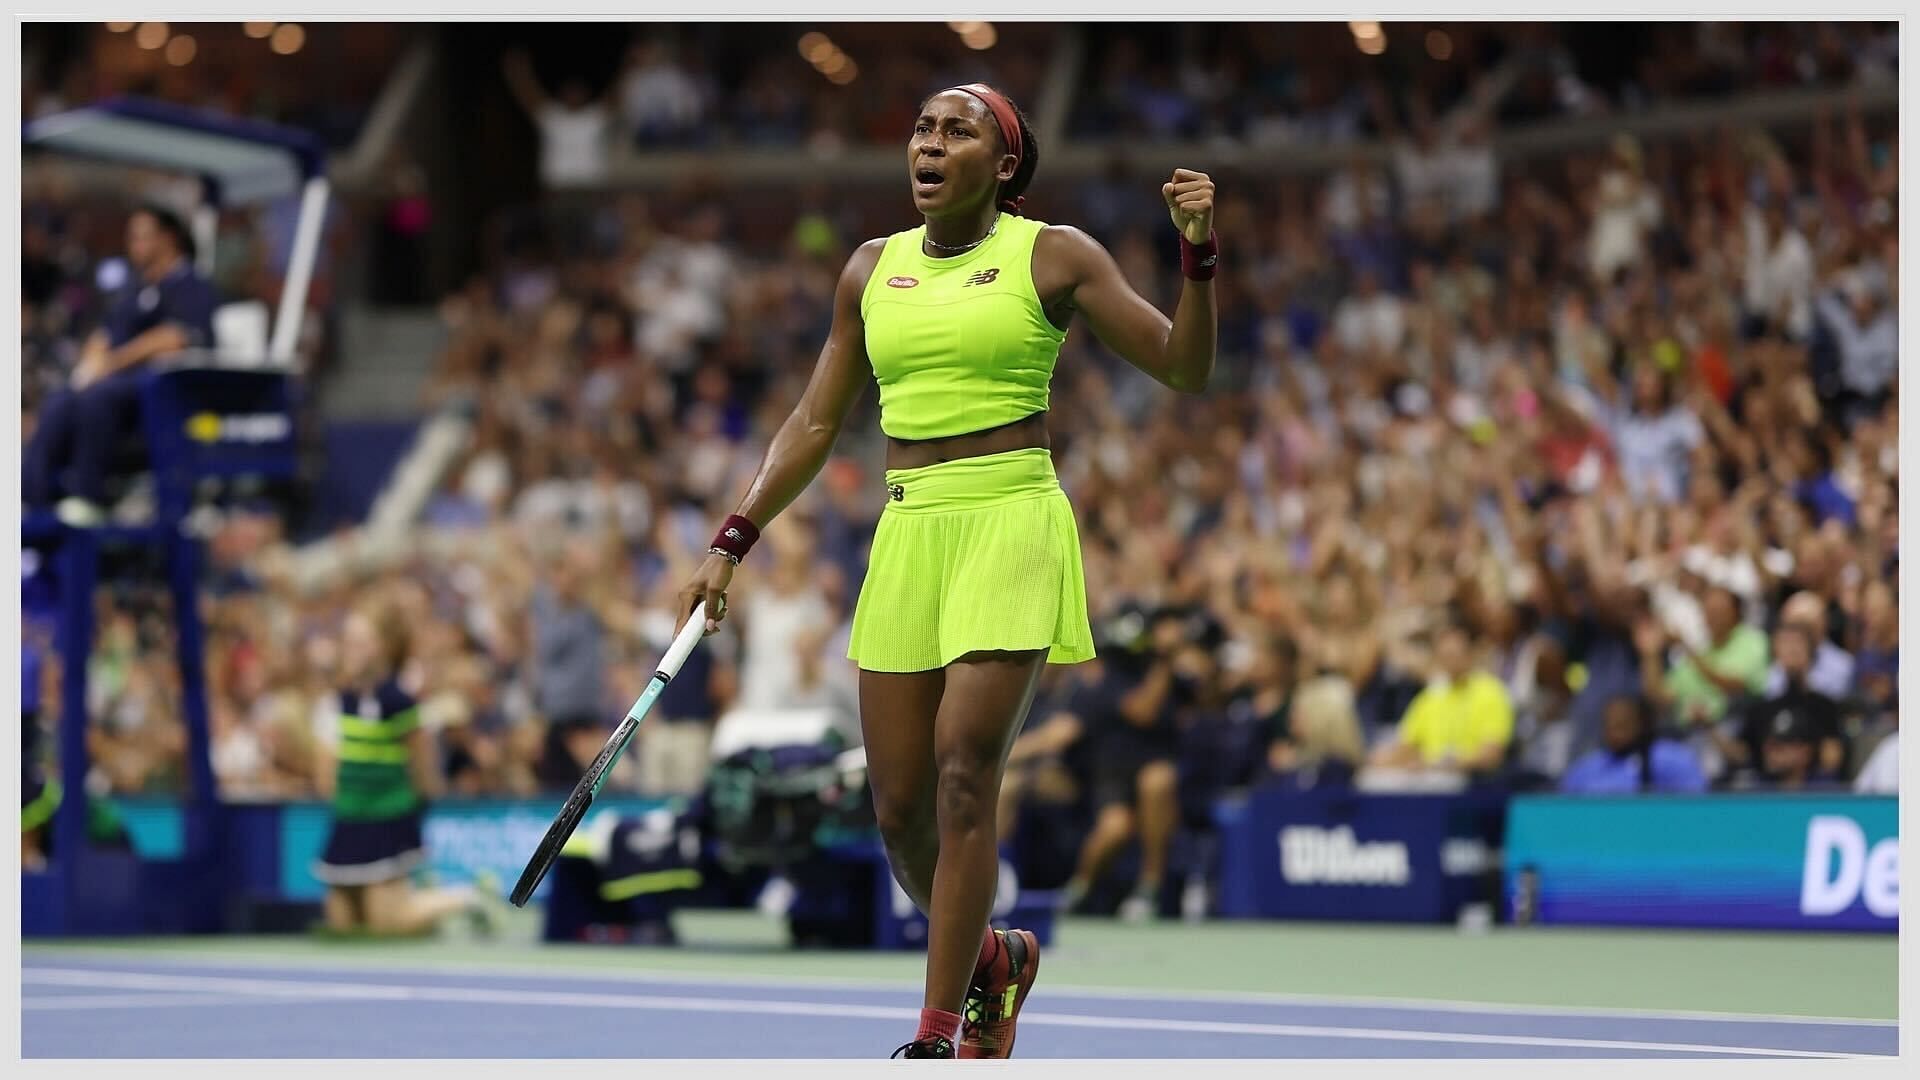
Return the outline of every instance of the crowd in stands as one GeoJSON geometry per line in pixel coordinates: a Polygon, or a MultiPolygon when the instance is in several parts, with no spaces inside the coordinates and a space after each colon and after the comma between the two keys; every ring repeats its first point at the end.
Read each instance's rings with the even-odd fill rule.
{"type": "MultiPolygon", "coordinates": [[[[1532,162],[1501,162],[1469,129],[1458,154],[1413,138],[1386,170],[1359,162],[1313,181],[1221,176],[1220,369],[1207,394],[1177,397],[1116,361],[1076,326],[1060,358],[1050,419],[1057,468],[1078,512],[1101,660],[1050,672],[1014,753],[1003,826],[1034,805],[1078,808],[1071,889],[1084,889],[1128,839],[1148,838],[1141,878],[1153,880],[1173,829],[1219,791],[1256,782],[1422,791],[1472,785],[1579,792],[1895,789],[1898,571],[1897,141],[1890,123],[1825,115],[1801,138],[1724,130],[1532,162]]],[[[302,796],[314,705],[331,690],[341,619],[370,601],[402,606],[412,639],[405,680],[439,738],[454,793],[505,794],[569,788],[672,634],[674,593],[739,495],[812,368],[851,236],[838,211],[801,207],[781,243],[731,239],[734,208],[722,194],[669,207],[630,197],[603,200],[582,232],[502,249],[498,263],[439,306],[449,340],[424,406],[469,415],[474,435],[413,533],[380,545],[347,531],[324,567],[298,557],[271,516],[235,516],[215,542],[210,666],[219,777],[236,796],[302,796]]],[[[821,706],[858,731],[846,635],[882,493],[870,394],[819,481],[771,528],[736,580],[730,618],[672,687],[613,788],[673,794],[695,788],[710,726],[731,708],[821,706]]],[[[155,790],[172,782],[180,741],[165,622],[131,601],[107,601],[95,674],[96,762],[117,791],[155,790]]],[[[1049,188],[1036,216],[1084,225],[1106,242],[1142,293],[1168,304],[1179,282],[1155,181],[1119,171],[1077,191],[1049,188]]],[[[1420,106],[1387,97],[1373,115],[1419,117],[1420,106]]]]}
{"type": "MultiPolygon", "coordinates": [[[[1077,139],[1123,143],[1129,138],[1238,141],[1251,145],[1337,145],[1357,138],[1394,137],[1404,125],[1380,114],[1377,86],[1418,91],[1436,114],[1471,103],[1502,125],[1622,113],[1755,91],[1892,83],[1897,71],[1897,36],[1891,24],[1390,24],[1373,28],[1380,51],[1368,52],[1349,23],[1244,25],[1200,22],[1173,30],[1155,24],[1092,24],[1084,27],[1086,80],[1072,100],[1067,131],[1077,139]]],[[[955,50],[952,36],[937,25],[907,28],[828,26],[857,74],[838,82],[811,68],[788,33],[769,30],[714,39],[709,28],[647,29],[635,34],[623,60],[608,79],[556,59],[542,75],[524,53],[509,54],[506,77],[543,141],[541,179],[553,189],[606,186],[619,155],[668,149],[801,148],[824,154],[852,145],[892,143],[911,126],[910,110],[929,87],[985,79],[1034,109],[1046,71],[1057,59],[1058,29],[1046,24],[1003,24],[985,51],[955,50]]]]}
{"type": "Polygon", "coordinates": [[[1159,138],[1233,138],[1259,143],[1326,143],[1389,133],[1376,123],[1368,86],[1381,80],[1430,95],[1440,110],[1484,94],[1502,125],[1636,111],[1662,104],[1798,86],[1832,86],[1894,78],[1896,43],[1889,24],[1688,23],[1339,24],[1249,26],[1221,23],[1196,23],[1170,34],[1164,26],[1114,24],[1090,26],[1089,70],[1099,73],[1076,101],[1071,131],[1093,139],[1142,129],[1159,138]]]}

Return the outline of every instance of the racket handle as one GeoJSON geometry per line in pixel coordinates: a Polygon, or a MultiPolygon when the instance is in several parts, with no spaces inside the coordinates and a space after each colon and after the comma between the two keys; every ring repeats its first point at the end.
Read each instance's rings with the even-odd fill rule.
{"type": "Polygon", "coordinates": [[[704,634],[705,614],[704,600],[695,605],[691,614],[663,658],[657,670],[669,681],[678,674],[685,661],[704,634]]]}

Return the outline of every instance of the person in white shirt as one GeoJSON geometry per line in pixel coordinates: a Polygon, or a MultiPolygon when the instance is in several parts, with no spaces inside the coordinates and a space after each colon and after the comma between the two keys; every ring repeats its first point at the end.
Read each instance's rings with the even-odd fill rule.
{"type": "Polygon", "coordinates": [[[1640,263],[1647,255],[1646,236],[1660,225],[1662,209],[1657,191],[1643,179],[1639,147],[1630,139],[1622,137],[1614,145],[1615,163],[1600,178],[1593,221],[1588,240],[1589,269],[1595,281],[1610,282],[1620,271],[1640,263]]]}
{"type": "Polygon", "coordinates": [[[795,644],[806,638],[816,650],[834,627],[834,612],[818,582],[814,564],[814,545],[809,531],[796,523],[782,534],[775,533],[776,553],[764,588],[756,589],[751,604],[738,612],[743,645],[737,708],[766,709],[789,708],[810,683],[795,644]]]}
{"type": "Polygon", "coordinates": [[[1686,406],[1673,400],[1671,385],[1659,371],[1649,367],[1638,370],[1633,378],[1631,406],[1618,415],[1612,432],[1622,475],[1629,494],[1638,500],[1677,503],[1685,492],[1692,452],[1706,436],[1697,416],[1686,406]]]}
{"type": "Polygon", "coordinates": [[[603,100],[593,99],[585,83],[573,78],[564,85],[558,101],[547,96],[534,73],[530,58],[522,51],[514,51],[505,58],[504,71],[509,87],[540,133],[540,173],[543,184],[550,189],[603,187],[609,179],[608,135],[613,115],[603,100]]]}
{"type": "Polygon", "coordinates": [[[1342,347],[1351,354],[1360,355],[1376,352],[1392,353],[1401,346],[1406,336],[1407,322],[1404,303],[1397,297],[1381,290],[1376,276],[1371,270],[1361,272],[1354,292],[1338,304],[1333,314],[1333,334],[1342,347]]]}
{"type": "Polygon", "coordinates": [[[1746,258],[1744,287],[1746,312],[1749,319],[1782,326],[1793,339],[1804,341],[1811,330],[1815,264],[1813,249],[1803,234],[1789,222],[1785,208],[1771,203],[1764,210],[1748,205],[1744,215],[1746,258]]]}
{"type": "Polygon", "coordinates": [[[1822,294],[1815,305],[1821,320],[1833,337],[1838,351],[1841,381],[1848,393],[1866,402],[1876,402],[1896,380],[1899,343],[1897,315],[1884,301],[1879,291],[1860,270],[1845,274],[1838,288],[1822,294]]]}
{"type": "Polygon", "coordinates": [[[1386,179],[1363,159],[1356,156],[1346,169],[1336,173],[1328,182],[1323,193],[1322,213],[1326,221],[1337,231],[1350,231],[1369,221],[1378,221],[1386,216],[1390,207],[1391,192],[1386,179]]]}
{"type": "MultiPolygon", "coordinates": [[[[1814,644],[1814,654],[1806,684],[1813,690],[1837,701],[1849,698],[1853,687],[1855,660],[1851,653],[1832,642],[1826,635],[1826,602],[1814,592],[1804,591],[1792,595],[1781,609],[1781,624],[1799,626],[1814,644]]],[[[1769,672],[1766,693],[1771,696],[1784,692],[1788,682],[1787,675],[1777,661],[1769,672]]]]}
{"type": "Polygon", "coordinates": [[[706,103],[699,84],[674,59],[665,43],[657,39],[635,43],[629,52],[627,67],[620,80],[620,104],[627,135],[645,144],[672,141],[696,130],[702,122],[706,103]]]}

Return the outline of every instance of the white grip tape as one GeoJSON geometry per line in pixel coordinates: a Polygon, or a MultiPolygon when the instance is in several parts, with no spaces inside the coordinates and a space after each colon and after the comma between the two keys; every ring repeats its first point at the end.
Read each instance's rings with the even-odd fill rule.
{"type": "Polygon", "coordinates": [[[705,625],[705,610],[704,601],[697,603],[687,621],[669,648],[657,669],[670,680],[677,675],[687,658],[703,636],[705,625]]]}

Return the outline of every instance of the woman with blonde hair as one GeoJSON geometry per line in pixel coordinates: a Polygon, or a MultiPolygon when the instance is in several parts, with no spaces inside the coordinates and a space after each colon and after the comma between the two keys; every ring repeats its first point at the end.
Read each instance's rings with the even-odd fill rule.
{"type": "Polygon", "coordinates": [[[1353,687],[1345,678],[1329,675],[1308,680],[1296,690],[1289,707],[1288,731],[1291,738],[1274,742],[1269,763],[1285,782],[1305,789],[1320,786],[1350,786],[1365,755],[1353,687]]]}

